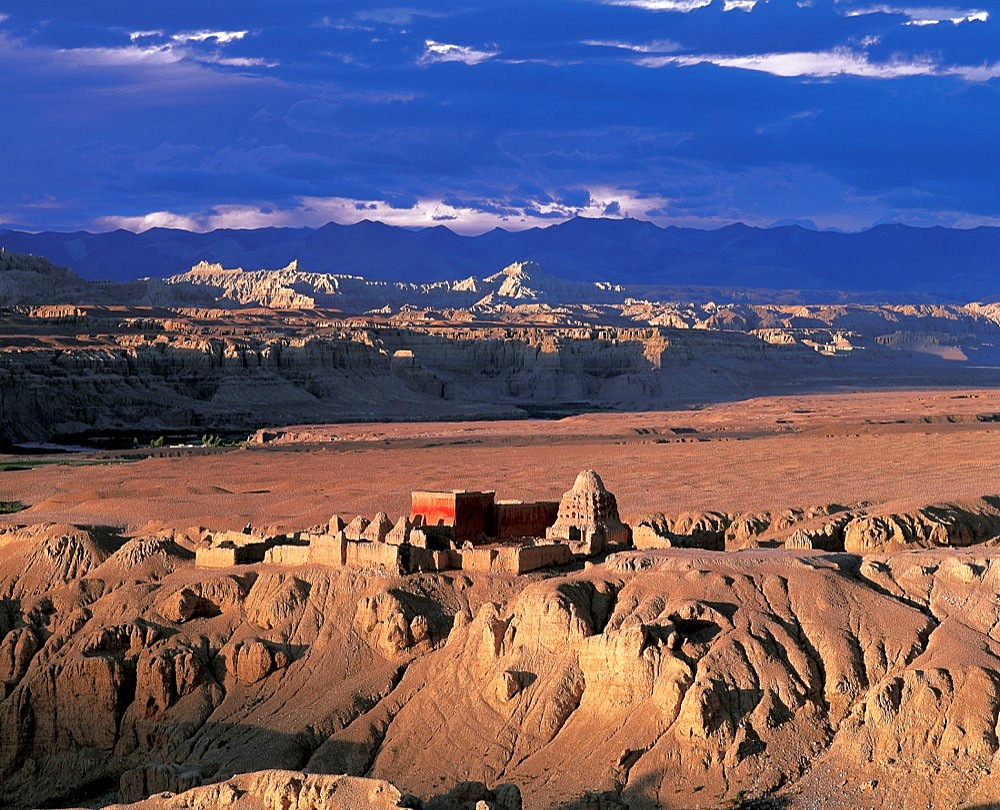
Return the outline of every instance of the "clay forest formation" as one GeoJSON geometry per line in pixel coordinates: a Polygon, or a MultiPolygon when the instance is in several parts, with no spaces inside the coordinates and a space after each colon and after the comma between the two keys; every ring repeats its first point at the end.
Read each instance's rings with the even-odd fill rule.
{"type": "MultiPolygon", "coordinates": [[[[165,808],[789,808],[988,808],[1000,800],[1000,302],[984,293],[988,269],[978,268],[951,297],[940,287],[877,289],[848,274],[839,292],[828,275],[794,290],[774,263],[770,286],[719,273],[702,287],[597,272],[615,264],[605,254],[581,273],[567,272],[537,234],[538,260],[512,254],[501,236],[442,258],[440,274],[364,275],[362,256],[331,271],[313,234],[239,235],[241,260],[208,252],[180,264],[167,232],[126,242],[156,270],[96,281],[93,266],[139,260],[89,239],[79,275],[57,236],[4,235],[52,254],[0,251],[0,807],[165,808]],[[287,253],[263,268],[238,266],[288,250],[291,237],[310,262],[287,253]]],[[[728,266],[749,239],[772,263],[789,260],[779,236],[730,231],[726,239],[672,236],[688,261],[728,266]]],[[[576,222],[577,260],[602,241],[576,222]]],[[[872,243],[844,238],[823,243],[863,253],[872,243]]],[[[409,233],[385,235],[384,246],[416,246],[409,233]]],[[[628,254],[653,262],[650,240],[628,254]]]]}

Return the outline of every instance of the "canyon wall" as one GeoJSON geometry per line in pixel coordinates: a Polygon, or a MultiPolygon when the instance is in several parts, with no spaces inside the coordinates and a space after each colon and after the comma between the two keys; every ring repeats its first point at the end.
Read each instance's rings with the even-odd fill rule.
{"type": "Polygon", "coordinates": [[[42,439],[61,434],[131,430],[140,433],[183,430],[248,433],[267,425],[350,420],[485,417],[567,413],[585,409],[645,409],[721,395],[742,395],[785,384],[785,366],[791,362],[815,369],[823,360],[802,347],[773,346],[747,335],[655,328],[608,329],[456,328],[443,331],[379,327],[325,330],[320,335],[210,335],[140,331],[103,337],[74,334],[60,341],[34,340],[28,346],[0,351],[0,434],[9,440],[42,439]]]}

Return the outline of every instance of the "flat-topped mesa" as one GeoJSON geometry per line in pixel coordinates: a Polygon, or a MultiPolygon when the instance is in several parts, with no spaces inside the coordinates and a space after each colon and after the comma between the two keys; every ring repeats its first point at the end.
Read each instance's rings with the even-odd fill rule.
{"type": "Polygon", "coordinates": [[[631,540],[631,530],[620,518],[615,496],[606,489],[600,476],[594,470],[585,470],[578,475],[572,489],[565,493],[561,499],[555,524],[546,531],[546,539],[564,539],[582,546],[581,551],[589,555],[598,554],[610,547],[627,547],[631,540]]]}

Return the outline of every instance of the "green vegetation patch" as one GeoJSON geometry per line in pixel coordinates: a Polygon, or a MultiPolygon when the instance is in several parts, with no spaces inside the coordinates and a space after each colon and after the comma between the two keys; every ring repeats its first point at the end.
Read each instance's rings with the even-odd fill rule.
{"type": "Polygon", "coordinates": [[[96,466],[105,466],[113,464],[127,463],[139,459],[121,458],[52,458],[22,457],[14,460],[0,462],[0,472],[22,471],[44,466],[60,465],[73,467],[96,466]]]}
{"type": "Polygon", "coordinates": [[[28,508],[28,505],[20,501],[0,501],[0,514],[10,514],[22,511],[28,508]]]}

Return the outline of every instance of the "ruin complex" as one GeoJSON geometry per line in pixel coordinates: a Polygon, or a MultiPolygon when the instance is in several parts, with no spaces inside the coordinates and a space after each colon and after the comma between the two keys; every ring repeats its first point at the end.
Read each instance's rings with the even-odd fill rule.
{"type": "Polygon", "coordinates": [[[385,512],[378,512],[372,520],[360,515],[347,523],[337,514],[320,530],[268,536],[254,532],[250,526],[242,532],[203,532],[203,546],[196,550],[196,564],[207,568],[259,563],[282,565],[322,564],[394,575],[451,570],[520,574],[631,546],[631,529],[620,520],[615,496],[608,492],[596,472],[589,470],[580,473],[573,488],[557,503],[553,501],[522,502],[496,499],[494,492],[456,490],[451,492],[416,491],[411,494],[411,513],[393,522],[385,512]]]}

